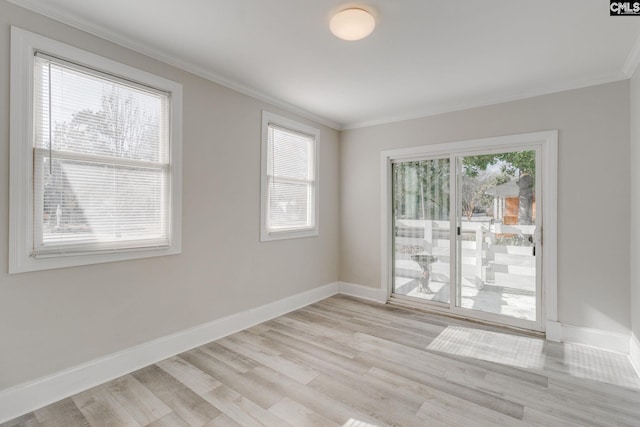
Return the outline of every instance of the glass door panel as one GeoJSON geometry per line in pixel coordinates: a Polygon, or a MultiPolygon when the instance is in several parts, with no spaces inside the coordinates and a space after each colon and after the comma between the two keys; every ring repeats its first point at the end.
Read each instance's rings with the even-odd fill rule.
{"type": "Polygon", "coordinates": [[[457,224],[456,307],[529,321],[536,321],[539,294],[536,254],[537,229],[536,204],[536,150],[457,157],[457,186],[456,209],[457,224]]]}
{"type": "Polygon", "coordinates": [[[412,297],[442,303],[450,303],[450,247],[451,243],[450,212],[450,160],[446,158],[394,163],[392,167],[393,190],[393,294],[412,297]]]}

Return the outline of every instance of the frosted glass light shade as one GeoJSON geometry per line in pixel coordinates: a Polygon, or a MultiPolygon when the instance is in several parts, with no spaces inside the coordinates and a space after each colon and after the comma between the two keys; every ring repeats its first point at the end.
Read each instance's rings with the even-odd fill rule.
{"type": "Polygon", "coordinates": [[[354,8],[350,8],[342,11],[333,16],[330,22],[330,30],[338,38],[349,41],[353,41],[363,39],[372,33],[375,27],[375,19],[370,13],[362,9],[354,8]]]}

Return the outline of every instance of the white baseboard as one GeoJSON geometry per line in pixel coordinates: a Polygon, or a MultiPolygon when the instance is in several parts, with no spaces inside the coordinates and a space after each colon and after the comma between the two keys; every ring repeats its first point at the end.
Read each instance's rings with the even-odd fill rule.
{"type": "Polygon", "coordinates": [[[219,319],[173,334],[117,352],[47,376],[0,391],[0,423],[7,421],[52,403],[180,353],[221,338],[313,303],[338,293],[341,285],[337,282],[329,284],[264,305],[219,319]]]}
{"type": "MultiPolygon", "coordinates": [[[[607,331],[564,324],[556,321],[547,321],[545,334],[548,341],[574,343],[626,354],[630,354],[629,336],[625,334],[615,333],[607,331]]],[[[377,302],[382,303],[386,303],[388,298],[386,290],[378,288],[374,288],[356,284],[343,282],[339,282],[339,293],[377,302]]],[[[640,372],[640,345],[636,339],[637,348],[635,366],[640,372]]]]}
{"type": "Polygon", "coordinates": [[[339,292],[343,294],[380,303],[386,303],[388,299],[386,290],[378,288],[374,288],[366,286],[343,282],[339,282],[339,292]]]}
{"type": "MultiPolygon", "coordinates": [[[[180,353],[221,338],[308,305],[339,293],[381,303],[387,303],[387,292],[382,289],[341,282],[335,282],[258,307],[225,317],[118,352],[82,364],[41,378],[0,391],[0,423],[7,421],[52,403],[180,353]]],[[[547,322],[547,334],[559,341],[577,343],[628,354],[636,370],[640,376],[640,343],[635,335],[628,335],[562,324],[555,322],[547,322]]]]}
{"type": "Polygon", "coordinates": [[[630,341],[630,349],[629,354],[632,365],[639,377],[640,375],[640,341],[636,335],[632,331],[630,341]]]}
{"type": "Polygon", "coordinates": [[[589,328],[562,324],[562,342],[582,344],[605,350],[628,354],[630,350],[630,342],[628,334],[624,334],[589,328]]]}
{"type": "Polygon", "coordinates": [[[556,321],[547,321],[546,328],[545,332],[547,340],[555,342],[562,342],[562,324],[556,321]]]}

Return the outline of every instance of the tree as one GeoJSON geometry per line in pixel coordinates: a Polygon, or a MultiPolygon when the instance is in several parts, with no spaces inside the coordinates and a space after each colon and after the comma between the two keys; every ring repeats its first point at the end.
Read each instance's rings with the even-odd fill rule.
{"type": "MultiPolygon", "coordinates": [[[[158,141],[158,117],[153,108],[148,108],[131,94],[114,87],[102,94],[99,110],[86,109],[75,112],[69,120],[56,122],[53,131],[53,148],[57,150],[123,158],[154,161],[157,148],[150,146],[158,141]]],[[[67,172],[63,167],[63,161],[56,159],[50,164],[47,158],[44,178],[43,211],[46,226],[61,230],[73,227],[78,228],[83,224],[87,228],[87,213],[83,211],[80,200],[90,198],[99,199],[98,194],[91,194],[85,187],[71,185],[68,178],[71,163],[76,173],[82,168],[91,168],[96,178],[104,174],[106,170],[113,170],[113,166],[77,161],[67,161],[67,172]]],[[[100,215],[107,216],[126,207],[132,207],[142,211],[153,197],[146,197],[141,193],[135,169],[123,167],[112,181],[118,188],[112,200],[105,198],[95,203],[88,203],[91,207],[91,215],[100,215]]]]}
{"type": "Polygon", "coordinates": [[[530,151],[524,151],[465,157],[463,162],[465,174],[471,177],[477,177],[481,171],[486,171],[490,165],[498,165],[503,173],[514,177],[518,177],[519,199],[519,205],[518,220],[519,224],[533,224],[533,203],[535,179],[535,151],[530,151]]]}
{"type": "Polygon", "coordinates": [[[460,198],[462,214],[470,221],[474,212],[478,209],[486,210],[491,206],[493,198],[485,193],[488,188],[507,182],[509,180],[506,174],[496,175],[485,170],[480,170],[473,176],[466,174],[462,174],[462,191],[459,196],[460,198]]]}
{"type": "Polygon", "coordinates": [[[394,193],[396,198],[395,203],[396,215],[400,217],[415,219],[446,220],[449,214],[449,161],[444,159],[396,163],[394,167],[394,193]]]}
{"type": "Polygon", "coordinates": [[[155,119],[142,108],[140,104],[130,95],[126,96],[114,85],[109,93],[103,94],[101,110],[97,114],[102,120],[98,122],[99,131],[106,139],[110,146],[111,154],[117,157],[138,158],[150,152],[147,148],[148,141],[158,138],[148,138],[148,133],[157,130],[157,126],[150,126],[155,119]]]}

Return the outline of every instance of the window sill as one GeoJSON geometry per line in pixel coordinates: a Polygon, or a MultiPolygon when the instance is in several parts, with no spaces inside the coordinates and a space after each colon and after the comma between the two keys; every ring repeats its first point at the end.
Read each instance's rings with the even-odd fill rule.
{"type": "Polygon", "coordinates": [[[123,249],[116,251],[102,251],[71,254],[63,254],[56,256],[37,257],[26,255],[9,259],[9,274],[46,270],[78,266],[131,260],[154,257],[181,254],[181,249],[178,245],[161,248],[147,248],[123,249]]]}
{"type": "Polygon", "coordinates": [[[319,236],[318,227],[313,228],[299,229],[295,229],[279,231],[273,231],[269,232],[263,231],[261,234],[261,241],[264,242],[266,241],[281,240],[310,237],[319,236]]]}

